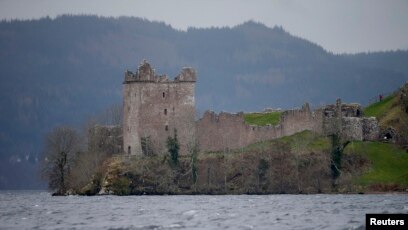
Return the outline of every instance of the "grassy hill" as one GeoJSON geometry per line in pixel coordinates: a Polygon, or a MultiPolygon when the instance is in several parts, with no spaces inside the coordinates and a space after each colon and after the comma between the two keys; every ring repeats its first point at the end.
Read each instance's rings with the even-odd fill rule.
{"type": "MultiPolygon", "coordinates": [[[[362,167],[356,171],[360,173],[353,172],[355,173],[352,180],[355,185],[362,186],[369,190],[385,190],[404,189],[408,188],[408,153],[403,149],[394,144],[375,142],[365,142],[357,141],[349,144],[344,151],[344,155],[346,159],[360,159],[360,162],[367,162],[359,165],[362,167]]],[[[354,165],[359,164],[355,160],[354,165]]],[[[347,171],[352,170],[348,166],[347,171]]]]}
{"type": "MultiPolygon", "coordinates": [[[[336,183],[337,187],[333,188],[333,179],[330,167],[332,146],[330,138],[308,131],[304,131],[292,135],[273,140],[258,142],[239,149],[206,153],[202,152],[195,156],[187,155],[180,156],[178,165],[172,164],[168,155],[164,155],[124,159],[115,157],[109,160],[106,165],[104,176],[98,184],[104,184],[104,192],[111,191],[118,195],[137,194],[246,194],[303,193],[362,192],[405,191],[408,187],[408,154],[402,149],[396,145],[389,143],[354,141],[347,145],[343,152],[341,167],[341,174],[336,183]]],[[[90,183],[82,193],[86,194],[90,191],[96,191],[90,183]]]]}
{"type": "Polygon", "coordinates": [[[294,134],[290,136],[286,136],[278,139],[261,142],[256,143],[249,145],[242,150],[246,152],[251,152],[255,150],[277,145],[286,145],[290,148],[292,152],[299,153],[301,154],[305,152],[329,152],[331,147],[331,143],[329,138],[322,136],[308,130],[307,130],[294,134]]]}
{"type": "Polygon", "coordinates": [[[397,102],[397,98],[395,94],[393,94],[386,97],[381,101],[376,102],[370,105],[364,109],[364,113],[365,115],[370,117],[373,116],[379,119],[386,115],[395,105],[397,102]]]}
{"type": "Polygon", "coordinates": [[[274,140],[260,142],[252,144],[244,148],[222,152],[199,153],[196,158],[186,155],[179,157],[179,163],[177,168],[169,162],[169,157],[165,155],[151,157],[133,158],[129,161],[123,161],[118,158],[112,159],[106,173],[105,180],[102,184],[107,184],[104,188],[117,194],[254,194],[287,193],[308,193],[327,192],[331,191],[329,162],[330,140],[310,131],[304,131],[294,135],[274,140]]]}
{"type": "Polygon", "coordinates": [[[275,125],[279,124],[281,115],[281,112],[269,112],[265,113],[248,113],[244,114],[244,119],[247,124],[254,125],[262,126],[269,125],[275,125]]]}
{"type": "Polygon", "coordinates": [[[406,84],[394,93],[388,96],[381,101],[372,104],[365,108],[364,111],[365,116],[373,116],[377,118],[379,122],[380,128],[383,132],[389,129],[395,130],[398,135],[395,140],[398,144],[403,145],[408,145],[408,113],[407,109],[408,101],[408,84],[406,84]]]}

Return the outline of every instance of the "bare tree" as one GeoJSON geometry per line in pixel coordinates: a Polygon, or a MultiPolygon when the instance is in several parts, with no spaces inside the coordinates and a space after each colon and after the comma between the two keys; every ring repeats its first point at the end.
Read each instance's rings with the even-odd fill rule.
{"type": "Polygon", "coordinates": [[[94,193],[99,192],[100,187],[98,187],[101,182],[102,178],[101,178],[106,169],[103,163],[108,157],[108,155],[104,153],[92,151],[81,152],[75,159],[74,164],[70,173],[70,188],[74,189],[77,193],[84,193],[87,188],[91,194],[94,193]],[[89,185],[93,185],[93,187],[89,187],[89,185]]]}
{"type": "Polygon", "coordinates": [[[42,176],[48,180],[48,184],[50,189],[54,190],[56,195],[60,195],[65,194],[69,185],[69,179],[70,169],[74,161],[75,155],[79,152],[80,140],[78,133],[71,127],[62,126],[54,128],[51,132],[46,135],[45,139],[44,158],[44,162],[42,166],[42,176]]]}
{"type": "Polygon", "coordinates": [[[120,126],[122,125],[123,117],[123,108],[121,104],[113,104],[103,111],[99,116],[97,120],[98,120],[98,123],[105,125],[116,125],[120,126]]]}

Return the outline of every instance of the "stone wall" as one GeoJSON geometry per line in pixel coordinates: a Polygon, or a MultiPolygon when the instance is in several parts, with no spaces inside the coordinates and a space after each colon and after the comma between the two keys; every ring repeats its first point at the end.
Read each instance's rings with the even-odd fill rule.
{"type": "Polygon", "coordinates": [[[273,139],[294,134],[301,131],[308,130],[325,135],[339,135],[344,140],[377,140],[379,135],[378,123],[376,118],[367,118],[363,117],[362,108],[357,104],[342,104],[339,99],[334,105],[330,105],[311,111],[307,103],[300,109],[289,110],[282,112],[280,123],[275,126],[256,126],[245,124],[243,113],[232,114],[223,112],[219,114],[213,112],[207,111],[201,119],[196,122],[197,136],[201,150],[206,151],[221,151],[227,149],[232,149],[241,148],[256,142],[273,139]]]}
{"type": "Polygon", "coordinates": [[[378,121],[374,118],[364,118],[361,106],[357,104],[342,104],[340,100],[336,100],[336,104],[330,105],[311,111],[307,102],[301,109],[287,110],[282,113],[280,123],[275,126],[253,126],[245,123],[243,113],[232,114],[223,112],[219,114],[207,111],[202,118],[195,122],[195,90],[196,74],[193,68],[183,68],[180,74],[172,81],[168,79],[166,75],[156,75],[149,63],[144,60],[136,72],[126,71],[123,92],[124,101],[123,106],[124,111],[123,136],[123,151],[128,154],[137,155],[150,154],[151,150],[155,154],[167,153],[166,141],[168,137],[174,135],[176,129],[180,146],[180,154],[188,154],[188,145],[198,140],[202,151],[217,151],[240,148],[256,142],[273,139],[294,134],[306,130],[310,130],[325,135],[338,135],[344,140],[376,140],[379,135],[378,121]],[[147,145],[149,151],[145,150],[147,145]]]}
{"type": "Polygon", "coordinates": [[[369,118],[363,116],[363,111],[360,105],[355,103],[349,104],[342,104],[340,99],[338,99],[335,105],[328,105],[322,108],[323,118],[323,135],[332,135],[336,134],[343,140],[377,140],[379,137],[379,128],[377,119],[373,117],[369,118]]]}
{"type": "Polygon", "coordinates": [[[293,134],[305,130],[311,130],[317,132],[321,132],[322,126],[322,118],[321,113],[317,113],[311,112],[309,107],[306,103],[301,109],[284,111],[281,116],[281,123],[275,126],[270,125],[266,126],[255,126],[246,124],[244,120],[244,114],[242,113],[232,114],[223,112],[219,114],[213,112],[207,111],[201,119],[197,121],[196,125],[197,129],[197,137],[200,145],[200,149],[204,151],[214,151],[240,148],[255,142],[273,139],[293,134]]]}

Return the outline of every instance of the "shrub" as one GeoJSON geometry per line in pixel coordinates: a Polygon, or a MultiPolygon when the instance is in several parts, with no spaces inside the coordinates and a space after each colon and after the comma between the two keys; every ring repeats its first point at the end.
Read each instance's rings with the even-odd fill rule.
{"type": "Polygon", "coordinates": [[[114,180],[112,185],[111,188],[111,189],[115,195],[119,195],[121,196],[126,195],[130,195],[130,180],[126,177],[119,177],[118,179],[114,180]]]}
{"type": "Polygon", "coordinates": [[[177,166],[178,164],[178,158],[180,146],[178,140],[177,135],[177,131],[175,128],[174,133],[174,137],[169,136],[167,140],[167,146],[169,154],[170,154],[171,160],[174,166],[177,166]]]}

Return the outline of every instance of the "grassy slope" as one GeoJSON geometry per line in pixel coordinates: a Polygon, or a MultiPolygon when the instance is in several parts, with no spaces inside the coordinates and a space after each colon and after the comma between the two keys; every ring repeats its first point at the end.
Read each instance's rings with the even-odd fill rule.
{"type": "MultiPolygon", "coordinates": [[[[256,178],[254,173],[259,165],[259,159],[269,159],[267,154],[281,144],[284,144],[290,148],[290,152],[297,153],[301,163],[302,162],[310,164],[310,159],[320,153],[319,157],[330,153],[331,147],[330,138],[319,135],[310,131],[303,131],[290,136],[283,137],[278,139],[260,142],[249,145],[241,149],[231,150],[226,153],[221,152],[203,153],[198,155],[198,174],[199,178],[197,184],[198,191],[206,193],[208,176],[206,174],[211,167],[211,185],[215,189],[214,191],[223,193],[226,185],[230,193],[242,194],[247,192],[256,185],[256,178]]],[[[369,186],[376,185],[395,185],[399,188],[408,188],[408,153],[392,144],[375,142],[368,142],[354,141],[348,145],[344,151],[344,155],[356,153],[363,155],[370,163],[358,169],[363,174],[353,174],[352,180],[347,183],[352,183],[362,188],[355,191],[365,191],[364,186],[373,191],[378,191],[369,186]]],[[[160,181],[159,191],[165,192],[169,189],[176,192],[181,190],[177,189],[172,183],[171,169],[166,162],[168,157],[163,156],[152,158],[138,158],[137,162],[142,161],[146,164],[149,164],[150,173],[143,172],[136,170],[138,176],[145,175],[144,181],[160,181]],[[162,175],[168,175],[165,179],[162,175]],[[174,187],[168,188],[169,184],[174,187]]],[[[316,192],[313,186],[313,175],[309,175],[314,169],[321,170],[315,165],[311,164],[311,171],[305,171],[305,177],[302,183],[302,192],[316,192]]],[[[192,160],[190,155],[180,156],[180,162],[186,169],[192,160]]],[[[186,178],[178,180],[180,183],[189,184],[190,173],[184,172],[186,178]]],[[[315,158],[318,162],[317,165],[328,164],[323,162],[323,158],[315,158]]],[[[129,168],[136,169],[144,168],[133,165],[129,168]]],[[[330,191],[330,186],[326,186],[322,191],[330,191]]],[[[193,190],[182,190],[188,193],[193,190]]],[[[296,190],[289,190],[289,192],[296,192],[296,190]]],[[[287,179],[294,181],[293,174],[291,179],[287,179]]],[[[268,179],[272,181],[277,180],[272,178],[268,179]]]]}
{"type": "MultiPolygon", "coordinates": [[[[201,166],[201,170],[198,175],[203,173],[206,174],[208,168],[212,166],[212,173],[219,176],[218,181],[221,179],[222,183],[226,183],[232,194],[250,193],[256,191],[257,187],[259,164],[261,160],[268,162],[267,177],[269,184],[266,190],[269,193],[279,193],[276,189],[277,184],[282,180],[286,187],[285,193],[297,193],[298,191],[296,186],[300,186],[302,192],[306,193],[327,192],[331,189],[328,176],[328,165],[327,156],[330,154],[331,144],[330,138],[319,135],[310,131],[306,130],[290,136],[286,136],[278,139],[263,141],[251,144],[243,148],[231,150],[224,152],[210,152],[199,154],[198,158],[201,166]],[[297,183],[295,178],[296,166],[300,172],[301,182],[293,187],[297,183]],[[286,170],[284,177],[278,178],[279,170],[286,170]],[[279,158],[279,152],[288,156],[285,159],[279,158]],[[280,164],[284,165],[285,169],[280,168],[275,164],[280,164]],[[315,182],[319,179],[319,183],[315,182]],[[316,187],[322,188],[320,190],[316,187]]],[[[203,180],[201,177],[201,184],[203,180]]]]}
{"type": "Polygon", "coordinates": [[[380,118],[385,116],[394,106],[397,100],[397,97],[394,95],[390,95],[382,100],[382,101],[377,102],[370,105],[364,109],[364,113],[366,116],[373,117],[371,116],[375,117],[380,118]]]}
{"type": "Polygon", "coordinates": [[[356,152],[363,154],[371,162],[369,168],[360,176],[356,178],[356,183],[364,186],[378,184],[397,184],[405,186],[408,186],[408,154],[402,149],[392,144],[376,142],[363,142],[357,141],[349,144],[344,151],[345,154],[349,154],[356,152]]]}
{"type": "MultiPolygon", "coordinates": [[[[330,151],[331,146],[331,142],[329,138],[317,134],[308,130],[306,130],[301,132],[288,136],[272,140],[258,142],[247,146],[241,149],[233,150],[232,149],[232,153],[242,153],[253,152],[257,150],[267,149],[272,146],[279,144],[287,144],[294,152],[298,152],[303,153],[303,152],[324,151],[330,151]]],[[[213,154],[217,155],[222,152],[216,152],[214,153],[208,153],[204,155],[213,154]]]]}
{"type": "MultiPolygon", "coordinates": [[[[370,167],[363,172],[364,173],[355,179],[356,184],[367,186],[377,184],[398,184],[404,186],[408,186],[408,154],[404,150],[393,144],[377,142],[366,142],[356,141],[349,144],[344,151],[344,154],[349,154],[353,152],[360,153],[370,161],[370,167]]],[[[310,131],[303,131],[290,136],[283,137],[275,140],[260,142],[252,144],[242,149],[243,152],[253,152],[253,150],[265,148],[278,143],[284,143],[289,145],[292,150],[300,153],[305,152],[320,151],[329,152],[331,148],[331,142],[329,138],[318,135],[310,131]]]]}
{"type": "Polygon", "coordinates": [[[400,99],[399,98],[399,94],[394,94],[387,97],[381,102],[377,102],[365,108],[364,111],[365,116],[373,116],[377,118],[379,122],[380,127],[382,130],[386,129],[390,127],[394,128],[400,135],[404,136],[408,136],[408,129],[407,131],[408,123],[408,114],[403,111],[400,99]]]}
{"type": "Polygon", "coordinates": [[[268,113],[252,113],[244,114],[244,118],[246,123],[251,125],[255,125],[264,126],[269,124],[272,125],[277,125],[280,121],[281,112],[270,112],[268,113]]]}

